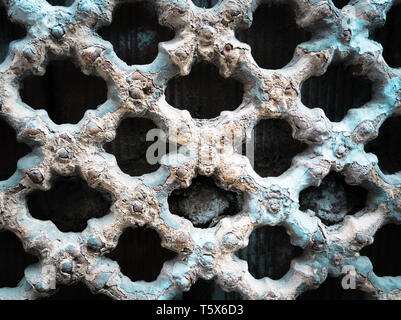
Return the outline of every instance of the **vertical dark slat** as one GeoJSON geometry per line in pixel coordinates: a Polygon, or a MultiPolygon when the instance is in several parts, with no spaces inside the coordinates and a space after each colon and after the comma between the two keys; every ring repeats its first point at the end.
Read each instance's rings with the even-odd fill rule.
{"type": "Polygon", "coordinates": [[[36,257],[29,254],[24,251],[22,244],[15,234],[9,231],[2,231],[0,234],[0,287],[15,287],[24,276],[24,269],[29,265],[37,262],[38,260],[36,257]]]}
{"type": "Polygon", "coordinates": [[[275,5],[263,4],[255,11],[251,28],[246,30],[240,30],[236,32],[236,37],[241,41],[248,43],[251,47],[253,57],[260,67],[271,69],[278,69],[286,65],[292,58],[295,49],[298,44],[305,41],[309,38],[309,34],[303,30],[297,28],[295,21],[295,16],[293,10],[287,5],[275,5]]]}
{"type": "Polygon", "coordinates": [[[30,76],[22,81],[20,93],[22,100],[34,109],[46,109],[50,117],[56,124],[69,123],[76,123],[80,121],[87,109],[94,109],[107,100],[107,87],[105,82],[101,78],[93,76],[86,76],[69,60],[59,60],[55,61],[51,61],[46,68],[46,72],[44,76],[30,76]]]}
{"type": "Polygon", "coordinates": [[[369,257],[373,265],[373,271],[379,276],[399,276],[401,271],[401,262],[400,247],[399,247],[401,235],[401,225],[389,224],[378,230],[375,236],[373,244],[361,250],[361,254],[369,257]]]}
{"type": "Polygon", "coordinates": [[[2,142],[1,156],[0,159],[0,181],[8,179],[15,171],[17,167],[17,161],[22,157],[29,153],[31,150],[26,144],[22,143],[17,143],[16,138],[16,133],[13,129],[5,120],[0,118],[0,138],[2,142]]]}
{"type": "Polygon", "coordinates": [[[5,8],[0,3],[0,63],[2,63],[6,57],[9,49],[9,43],[14,40],[20,39],[24,37],[26,33],[24,27],[16,23],[11,22],[8,16],[5,8]]]}
{"type": "Polygon", "coordinates": [[[174,36],[174,31],[158,24],[156,12],[152,4],[148,2],[143,1],[135,3],[126,3],[118,6],[113,15],[113,20],[112,24],[98,31],[99,35],[111,42],[117,55],[129,65],[138,64],[146,64],[150,63],[156,58],[158,51],[158,43],[164,41],[171,40],[174,36]],[[138,44],[138,38],[146,39],[138,44]],[[126,39],[123,41],[120,39],[126,39]]]}
{"type": "Polygon", "coordinates": [[[191,113],[192,117],[206,119],[217,117],[223,110],[234,110],[242,103],[243,85],[238,81],[231,78],[225,79],[219,75],[218,69],[214,65],[205,63],[200,63],[192,67],[191,73],[187,76],[183,77],[177,77],[169,81],[166,90],[166,99],[169,104],[179,109],[186,109],[191,113]]]}
{"type": "Polygon", "coordinates": [[[338,101],[337,97],[340,95],[336,94],[336,89],[338,86],[341,87],[342,83],[338,83],[339,72],[338,68],[335,73],[333,75],[333,81],[332,83],[328,83],[327,88],[327,99],[326,103],[328,112],[330,114],[332,114],[334,119],[338,120],[338,104],[337,106],[338,101]]]}
{"type": "Polygon", "coordinates": [[[301,89],[301,98],[303,103],[310,108],[314,108],[318,107],[322,109],[330,120],[336,122],[340,121],[346,114],[349,109],[360,107],[371,99],[371,82],[367,78],[352,76],[348,69],[344,69],[344,65],[340,64],[331,64],[324,75],[317,77],[312,77],[305,81],[301,89]]]}
{"type": "Polygon", "coordinates": [[[255,128],[255,133],[254,158],[255,162],[254,167],[255,171],[260,175],[264,177],[271,176],[278,176],[290,167],[292,159],[295,155],[305,150],[306,145],[292,138],[292,130],[289,124],[285,120],[271,119],[267,119],[259,122],[259,123],[255,128]]]}
{"type": "Polygon", "coordinates": [[[401,116],[393,117],[386,120],[382,125],[379,130],[379,136],[375,139],[365,145],[365,151],[373,153],[378,157],[379,162],[378,164],[383,173],[388,174],[393,174],[397,172],[401,171],[401,116]]]}
{"type": "Polygon", "coordinates": [[[177,254],[160,246],[161,239],[154,229],[136,228],[137,229],[127,228],[120,237],[118,245],[108,256],[110,258],[118,262],[122,272],[132,280],[135,281],[143,280],[148,282],[156,279],[160,272],[165,261],[173,259],[177,254]]]}
{"type": "Polygon", "coordinates": [[[111,142],[104,145],[106,151],[115,155],[118,165],[122,171],[132,176],[139,176],[143,174],[156,171],[159,166],[158,164],[152,165],[147,162],[146,155],[146,150],[155,142],[151,141],[146,141],[146,135],[148,131],[157,128],[155,124],[150,119],[136,118],[127,118],[122,121],[117,129],[116,138],[111,142]]]}
{"type": "Polygon", "coordinates": [[[377,41],[381,43],[383,47],[383,56],[386,62],[392,67],[401,67],[401,28],[400,24],[401,18],[401,5],[399,4],[390,9],[387,15],[386,23],[385,23],[384,27],[375,30],[373,38],[377,41]]]}

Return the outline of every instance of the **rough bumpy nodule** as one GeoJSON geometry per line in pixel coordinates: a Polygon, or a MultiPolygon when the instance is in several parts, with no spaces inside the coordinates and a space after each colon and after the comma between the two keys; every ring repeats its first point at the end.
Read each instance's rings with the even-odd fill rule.
{"type": "Polygon", "coordinates": [[[0,299],[34,299],[53,294],[57,287],[83,281],[94,293],[102,293],[116,299],[169,299],[190,288],[199,278],[215,280],[226,291],[236,291],[246,299],[292,299],[322,284],[328,276],[341,277],[354,266],[357,288],[383,299],[401,299],[401,277],[380,277],[374,274],[370,259],[359,254],[360,250],[371,243],[377,230],[385,224],[401,222],[401,173],[386,175],[379,170],[377,156],[364,152],[364,144],[377,136],[380,125],[391,116],[401,115],[401,70],[389,67],[383,58],[381,45],[369,38],[369,31],[384,24],[387,12],[395,2],[383,0],[353,0],[340,10],[327,0],[288,0],[297,16],[297,25],[313,33],[311,40],[298,45],[290,62],[280,70],[261,69],[255,62],[249,46],[235,39],[236,28],[250,28],[253,14],[260,2],[248,0],[221,0],[211,9],[198,8],[189,0],[153,0],[160,24],[175,29],[175,39],[160,43],[157,57],[151,64],[129,66],[115,55],[111,44],[97,35],[96,30],[110,23],[118,0],[77,0],[69,7],[51,6],[44,0],[4,0],[10,19],[26,26],[27,36],[11,43],[7,58],[0,66],[0,94],[1,114],[17,132],[18,139],[30,145],[34,151],[19,160],[16,172],[8,180],[0,182],[0,229],[12,230],[21,240],[27,251],[39,257],[40,262],[26,268],[24,277],[16,288],[0,288],[0,299]],[[54,56],[71,57],[84,73],[102,77],[108,84],[108,100],[95,110],[88,110],[78,124],[55,125],[44,110],[34,110],[20,100],[18,85],[27,74],[43,75],[49,58],[54,56]],[[63,233],[51,222],[34,219],[27,210],[26,197],[32,192],[51,188],[54,175],[78,175],[87,181],[89,187],[109,192],[113,199],[109,214],[101,218],[89,220],[87,228],[80,233],[63,233]],[[244,99],[236,111],[224,111],[216,118],[207,120],[193,119],[187,111],[174,108],[165,101],[164,91],[168,81],[175,76],[188,74],[194,64],[201,61],[214,63],[224,77],[233,77],[244,83],[244,99]],[[165,156],[159,169],[153,173],[131,178],[120,170],[114,156],[105,152],[102,145],[114,139],[118,125],[124,117],[148,117],[164,130],[171,141],[188,147],[189,152],[177,157],[165,156]],[[248,159],[235,150],[222,152],[222,136],[234,136],[244,141],[258,121],[266,118],[281,118],[292,126],[294,138],[308,144],[308,150],[294,157],[291,168],[278,177],[260,177],[253,170],[248,159]],[[310,109],[301,103],[300,87],[309,77],[322,75],[333,61],[344,61],[356,75],[366,76],[372,81],[374,93],[371,101],[359,108],[349,110],[341,122],[332,123],[320,108],[310,109]],[[197,174],[214,177],[224,189],[242,191],[244,195],[243,210],[236,215],[224,217],[213,227],[204,229],[194,227],[190,220],[169,213],[167,197],[175,189],[188,186],[197,174]],[[105,255],[114,249],[124,227],[145,225],[159,232],[163,246],[178,253],[175,258],[165,262],[157,279],[153,282],[133,281],[122,274],[117,263],[105,255]],[[300,211],[298,198],[301,190],[316,185],[332,170],[342,173],[348,184],[362,185],[371,191],[365,209],[332,226],[324,225],[312,210],[300,211]],[[249,273],[246,262],[233,254],[247,245],[251,231],[263,225],[279,225],[285,227],[293,245],[303,248],[303,254],[293,259],[289,271],[280,280],[256,279],[249,273]]]}

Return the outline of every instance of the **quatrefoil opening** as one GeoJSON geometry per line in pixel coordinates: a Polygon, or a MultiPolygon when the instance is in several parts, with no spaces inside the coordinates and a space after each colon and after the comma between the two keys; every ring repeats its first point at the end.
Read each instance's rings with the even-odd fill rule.
{"type": "Polygon", "coordinates": [[[372,84],[370,80],[361,76],[356,76],[351,73],[352,67],[347,67],[341,63],[333,63],[328,67],[326,72],[322,75],[317,77],[311,77],[302,84],[301,89],[301,100],[303,104],[310,108],[321,108],[330,121],[335,122],[341,121],[347,113],[348,109],[361,107],[366,103],[371,100],[372,92],[372,84]]]}
{"type": "Polygon", "coordinates": [[[85,180],[77,176],[61,177],[61,176],[54,179],[51,190],[45,191],[37,190],[27,196],[27,203],[29,211],[32,217],[43,221],[51,220],[61,232],[82,232],[87,226],[88,220],[94,218],[100,218],[108,214],[112,200],[110,194],[93,189],[89,187],[85,180]]]}
{"type": "Polygon", "coordinates": [[[132,3],[124,3],[117,7],[113,14],[113,22],[108,26],[98,30],[98,34],[104,39],[112,43],[114,50],[118,57],[129,65],[142,65],[151,63],[156,57],[158,53],[158,43],[173,39],[174,35],[174,31],[166,27],[159,25],[157,18],[157,13],[154,7],[150,2],[143,1],[132,3]]]}
{"type": "Polygon", "coordinates": [[[342,222],[345,216],[354,214],[365,208],[368,196],[368,192],[365,188],[358,186],[353,186],[346,184],[344,176],[336,172],[331,172],[324,178],[319,187],[310,187],[302,191],[299,197],[300,209],[304,211],[311,210],[320,218],[325,225],[330,226],[342,222]]]}
{"type": "MultiPolygon", "coordinates": [[[[104,145],[106,152],[113,154],[116,158],[119,168],[125,173],[131,176],[139,176],[156,171],[160,166],[159,162],[154,163],[154,160],[149,159],[147,156],[147,152],[154,141],[146,141],[147,133],[151,130],[157,129],[157,127],[151,120],[143,118],[126,118],[118,125],[116,136],[114,140],[104,145]]],[[[155,155],[155,157],[162,156],[160,155],[155,155]]]]}
{"type": "Polygon", "coordinates": [[[138,281],[143,280],[149,282],[156,280],[162,268],[164,262],[173,259],[176,255],[176,253],[161,246],[161,240],[158,234],[155,230],[148,228],[141,227],[139,228],[129,228],[125,229],[119,239],[117,247],[106,256],[116,261],[119,265],[122,273],[133,281],[138,281]]]}
{"type": "Polygon", "coordinates": [[[401,20],[401,5],[399,4],[391,7],[387,14],[386,22],[383,27],[375,30],[373,34],[373,39],[378,42],[383,46],[383,56],[385,60],[390,67],[397,68],[401,67],[401,29],[399,23],[401,20]]]}
{"type": "Polygon", "coordinates": [[[307,41],[310,37],[309,33],[297,27],[295,20],[294,10],[287,4],[273,4],[269,3],[260,5],[253,14],[253,21],[250,29],[241,30],[237,30],[236,37],[241,41],[247,43],[251,46],[251,53],[253,58],[259,67],[267,69],[280,69],[289,63],[293,56],[296,46],[300,43],[307,41]]]}
{"type": "Polygon", "coordinates": [[[210,119],[219,116],[222,111],[235,110],[242,102],[244,90],[242,83],[232,78],[226,79],[219,75],[217,67],[211,64],[203,62],[193,66],[189,75],[183,77],[179,76],[172,79],[168,82],[165,92],[167,102],[175,108],[188,110],[193,118],[202,119],[210,119]],[[181,92],[187,92],[182,96],[181,92]]]}
{"type": "Polygon", "coordinates": [[[215,226],[222,217],[227,216],[231,216],[241,212],[243,203],[243,195],[241,191],[228,191],[218,187],[211,177],[199,176],[192,180],[191,184],[188,188],[182,189],[177,189],[172,192],[168,199],[169,209],[171,213],[188,219],[196,228],[209,228],[215,226]]]}
{"type": "MultiPolygon", "coordinates": [[[[307,145],[293,138],[291,126],[285,120],[277,119],[263,119],[254,127],[254,152],[252,153],[253,157],[253,166],[256,173],[263,177],[276,177],[280,175],[290,168],[293,157],[302,152],[307,148],[307,145]]],[[[242,148],[243,155],[247,155],[247,146],[249,149],[249,146],[244,144],[242,148]]]]}
{"type": "Polygon", "coordinates": [[[78,123],[84,115],[86,110],[91,109],[95,109],[107,100],[107,86],[104,80],[95,76],[87,76],[82,73],[80,69],[73,64],[69,59],[59,59],[50,61],[46,68],[46,73],[42,76],[31,75],[22,80],[20,91],[20,95],[23,102],[35,109],[45,109],[53,122],[57,124],[69,123],[74,124],[78,123]]]}
{"type": "Polygon", "coordinates": [[[278,226],[263,226],[255,229],[251,234],[249,238],[249,242],[247,246],[237,251],[236,255],[240,258],[248,262],[249,271],[255,279],[260,279],[266,277],[275,280],[281,279],[290,269],[291,261],[302,254],[302,250],[300,247],[294,246],[290,243],[290,239],[284,227],[278,226]]]}

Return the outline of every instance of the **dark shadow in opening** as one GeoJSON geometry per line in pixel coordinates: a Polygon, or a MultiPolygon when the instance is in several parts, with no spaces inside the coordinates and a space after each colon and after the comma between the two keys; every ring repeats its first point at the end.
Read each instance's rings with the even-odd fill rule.
{"type": "Polygon", "coordinates": [[[298,297],[297,300],[369,300],[370,298],[369,294],[359,290],[355,290],[351,289],[348,290],[344,290],[341,285],[341,278],[336,278],[328,277],[323,284],[321,284],[319,288],[305,292],[298,297]]]}
{"type": "Polygon", "coordinates": [[[226,79],[219,75],[219,71],[214,65],[206,63],[200,63],[192,67],[190,75],[182,77],[176,77],[169,81],[165,91],[166,97],[166,101],[175,108],[188,110],[193,118],[204,119],[210,119],[219,116],[222,111],[235,109],[242,103],[244,89],[242,83],[232,78],[226,79]]]}
{"type": "Polygon", "coordinates": [[[192,286],[188,292],[184,292],[182,299],[185,300],[240,300],[241,298],[240,294],[235,292],[227,292],[223,291],[219,285],[213,280],[208,280],[198,279],[196,283],[192,285],[192,286]]]}
{"type": "Polygon", "coordinates": [[[363,77],[357,77],[352,75],[349,68],[345,70],[343,64],[331,64],[324,75],[317,77],[311,77],[302,84],[301,91],[301,99],[304,105],[310,108],[321,108],[329,119],[334,122],[338,122],[342,120],[349,109],[360,107],[371,100],[371,81],[363,77]]]}
{"type": "Polygon", "coordinates": [[[47,191],[42,191],[38,190],[28,195],[27,200],[28,208],[31,215],[35,218],[41,220],[49,220],[53,222],[61,232],[81,232],[86,228],[88,220],[92,218],[100,218],[108,214],[111,204],[111,196],[107,193],[96,190],[89,187],[86,181],[77,176],[71,176],[69,177],[59,177],[54,181],[51,189],[47,191]]]}
{"type": "Polygon", "coordinates": [[[401,257],[400,253],[401,225],[389,224],[384,226],[375,233],[373,244],[363,248],[360,252],[361,256],[368,256],[373,265],[373,270],[376,275],[381,276],[401,276],[401,257]]]}
{"type": "Polygon", "coordinates": [[[123,232],[119,239],[117,247],[110,253],[106,256],[115,261],[119,264],[122,273],[133,281],[138,281],[143,280],[148,282],[156,280],[162,268],[164,262],[173,259],[176,255],[176,253],[161,246],[161,240],[157,232],[153,229],[139,228],[126,228],[123,232]]]}
{"type": "Polygon", "coordinates": [[[74,124],[80,121],[84,115],[85,111],[89,109],[94,109],[107,100],[107,86],[104,80],[95,76],[86,76],[69,60],[53,60],[47,65],[45,76],[30,76],[23,80],[20,92],[22,101],[35,109],[45,109],[48,113],[51,120],[57,124],[70,123],[74,124]]]}
{"type": "Polygon", "coordinates": [[[280,69],[290,62],[293,56],[296,46],[301,43],[307,41],[310,37],[309,33],[297,27],[295,20],[295,15],[293,10],[289,5],[283,4],[262,4],[255,11],[253,17],[253,22],[250,29],[240,30],[236,31],[236,37],[241,41],[247,43],[251,46],[252,55],[257,64],[262,68],[271,69],[280,69]]]}
{"type": "Polygon", "coordinates": [[[62,286],[58,287],[58,292],[48,297],[42,298],[39,300],[48,300],[52,301],[63,300],[86,300],[84,301],[93,300],[114,300],[102,294],[93,294],[89,289],[84,283],[79,283],[69,286],[62,286]]]}
{"type": "Polygon", "coordinates": [[[302,249],[291,244],[290,239],[284,227],[277,227],[265,226],[256,229],[251,233],[248,246],[236,252],[238,257],[248,262],[249,271],[256,279],[260,279],[264,277],[268,277],[272,279],[277,280],[283,277],[287,273],[290,268],[291,260],[301,255],[302,253],[302,249]]]}
{"type": "Polygon", "coordinates": [[[345,6],[351,1],[349,0],[332,0],[334,4],[338,9],[342,9],[345,6]]]}
{"type": "Polygon", "coordinates": [[[156,57],[158,53],[158,43],[170,40],[174,37],[174,31],[166,27],[160,26],[157,19],[157,14],[155,9],[151,3],[142,1],[135,3],[124,3],[116,9],[113,15],[113,20],[112,24],[99,30],[98,33],[102,38],[111,42],[118,57],[129,65],[139,64],[140,65],[151,63],[156,57]]]}
{"type": "Polygon", "coordinates": [[[7,55],[9,48],[9,43],[15,40],[23,38],[26,34],[25,28],[17,23],[12,23],[7,14],[7,11],[0,2],[0,64],[4,61],[7,55]]]}
{"type": "Polygon", "coordinates": [[[71,6],[74,2],[74,0],[46,0],[47,2],[53,6],[67,6],[65,7],[71,6]]]}
{"type": "Polygon", "coordinates": [[[17,161],[24,156],[30,152],[31,150],[26,144],[22,143],[18,143],[16,139],[16,134],[14,130],[4,119],[0,118],[0,136],[3,142],[2,147],[2,153],[0,159],[0,180],[5,180],[12,176],[16,170],[17,166],[17,161]]]}
{"type": "Polygon", "coordinates": [[[352,186],[347,184],[343,175],[332,170],[324,179],[319,187],[310,187],[301,191],[299,198],[300,210],[305,211],[309,209],[315,212],[325,225],[329,226],[343,221],[345,215],[351,215],[361,210],[366,206],[368,191],[360,186],[352,186]]]}
{"type": "Polygon", "coordinates": [[[206,228],[214,226],[222,217],[235,215],[242,210],[243,200],[243,194],[239,191],[227,191],[217,186],[211,177],[199,176],[194,179],[189,187],[185,189],[180,189],[174,190],[168,198],[169,208],[171,213],[185,218],[191,221],[197,228],[206,228]]]}
{"type": "Polygon", "coordinates": [[[215,6],[217,4],[218,0],[192,0],[195,6],[202,8],[211,8],[215,6]]]}
{"type": "Polygon", "coordinates": [[[401,5],[399,4],[390,9],[388,13],[385,25],[381,28],[375,30],[374,32],[373,39],[378,42],[383,46],[383,56],[385,60],[390,67],[396,68],[401,67],[401,30],[399,22],[401,21],[401,5]]]}
{"type": "MultiPolygon", "coordinates": [[[[254,133],[254,171],[263,177],[275,177],[280,175],[290,168],[293,157],[302,152],[307,148],[307,145],[293,138],[291,126],[284,120],[276,119],[266,119],[261,121],[255,126],[254,133]]],[[[243,143],[242,150],[243,155],[246,155],[246,147],[243,143]]]]}
{"type": "Polygon", "coordinates": [[[14,233],[10,231],[0,231],[0,288],[5,287],[16,287],[21,280],[24,276],[24,271],[26,267],[34,263],[38,262],[38,258],[24,251],[22,244],[18,237],[14,233]]]}
{"type": "Polygon", "coordinates": [[[375,154],[378,158],[378,165],[381,170],[385,174],[393,174],[397,172],[401,171],[401,116],[394,116],[396,117],[391,117],[384,121],[379,130],[379,134],[377,138],[369,142],[365,146],[365,151],[375,154]]]}
{"type": "Polygon", "coordinates": [[[148,148],[156,141],[146,141],[146,135],[150,129],[157,129],[157,127],[151,120],[143,118],[125,118],[120,124],[117,129],[116,139],[104,145],[105,151],[114,155],[116,158],[118,165],[123,172],[131,176],[138,176],[156,171],[160,167],[160,163],[151,164],[147,161],[146,154],[148,148]]]}

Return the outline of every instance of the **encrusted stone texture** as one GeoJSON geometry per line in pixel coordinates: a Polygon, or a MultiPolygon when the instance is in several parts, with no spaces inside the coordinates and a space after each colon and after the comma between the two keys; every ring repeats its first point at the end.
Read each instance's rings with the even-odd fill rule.
{"type": "Polygon", "coordinates": [[[329,277],[343,277],[347,266],[355,267],[357,288],[381,299],[401,299],[401,276],[377,276],[369,259],[359,254],[360,250],[373,242],[375,234],[383,225],[401,223],[401,172],[386,175],[379,169],[377,156],[364,151],[364,144],[377,137],[381,125],[388,117],[401,115],[401,69],[390,67],[382,57],[382,45],[368,38],[370,32],[384,24],[387,12],[397,1],[371,0],[352,1],[340,10],[330,1],[285,0],[295,12],[297,25],[311,33],[311,40],[298,45],[290,62],[280,70],[261,69],[254,60],[249,46],[235,38],[237,28],[250,28],[253,13],[262,2],[242,0],[222,0],[210,9],[198,8],[189,0],[151,0],[157,11],[160,24],[175,30],[175,39],[159,43],[157,58],[150,64],[129,66],[116,55],[110,42],[103,40],[96,31],[112,22],[112,14],[120,0],[77,0],[69,6],[52,6],[44,0],[3,0],[11,20],[26,26],[27,34],[23,39],[12,42],[7,56],[0,66],[0,93],[1,115],[16,130],[18,140],[29,145],[33,151],[18,161],[17,170],[9,179],[0,182],[0,229],[12,231],[22,242],[26,251],[38,257],[40,262],[26,267],[24,277],[16,288],[0,288],[0,299],[35,299],[53,295],[57,288],[83,281],[93,293],[101,293],[115,299],[170,299],[188,290],[199,279],[216,281],[223,290],[237,292],[245,299],[294,299],[304,292],[318,287],[329,277]],[[19,87],[24,76],[45,74],[47,61],[56,57],[70,57],[85,74],[102,77],[108,85],[108,100],[94,110],[88,110],[77,124],[55,124],[44,110],[33,109],[21,101],[19,87]],[[112,203],[107,216],[89,219],[86,229],[81,232],[62,233],[52,222],[34,219],[28,211],[27,196],[38,190],[49,190],[57,175],[66,176],[80,175],[90,187],[111,194],[112,203]],[[244,85],[243,103],[235,110],[223,112],[214,119],[193,119],[188,111],[175,108],[166,102],[164,91],[169,80],[178,75],[188,75],[193,65],[202,61],[214,64],[223,77],[233,77],[244,85]],[[103,145],[113,140],[119,123],[126,117],[141,117],[150,119],[165,132],[171,142],[186,146],[189,152],[177,157],[165,155],[157,172],[138,176],[129,176],[120,169],[114,156],[105,152],[103,145]],[[237,149],[223,151],[222,136],[236,136],[241,146],[260,119],[280,118],[291,124],[294,138],[308,145],[307,149],[293,158],[291,167],[278,177],[260,177],[253,169],[248,159],[237,149]],[[301,86],[308,78],[322,75],[331,63],[344,62],[356,76],[367,77],[372,83],[372,98],[360,108],[350,109],[341,122],[331,122],[320,108],[310,109],[301,102],[301,86]],[[196,228],[188,219],[170,213],[167,199],[172,190],[188,187],[196,175],[212,176],[221,188],[243,193],[242,212],[222,218],[211,228],[196,228]],[[157,231],[164,247],[176,253],[175,258],[165,262],[155,282],[132,281],[120,271],[118,264],[106,256],[116,247],[123,230],[129,227],[147,226],[157,231]],[[248,270],[247,263],[233,253],[247,246],[250,235],[257,227],[277,225],[285,228],[293,245],[303,249],[302,254],[293,259],[289,270],[279,281],[268,278],[255,279],[248,270]],[[340,172],[348,185],[360,185],[369,191],[367,203],[363,209],[330,226],[325,225],[314,211],[300,211],[299,193],[306,188],[319,185],[330,171],[340,172]]]}

